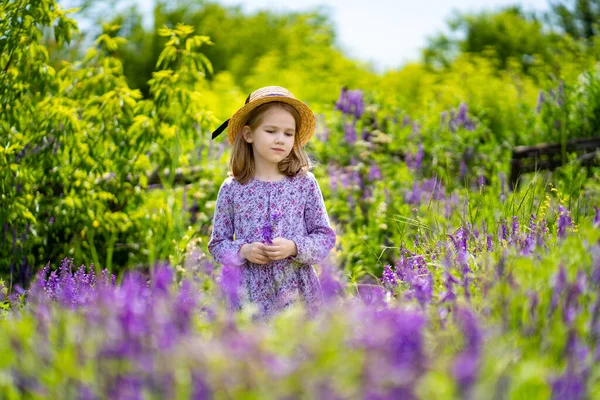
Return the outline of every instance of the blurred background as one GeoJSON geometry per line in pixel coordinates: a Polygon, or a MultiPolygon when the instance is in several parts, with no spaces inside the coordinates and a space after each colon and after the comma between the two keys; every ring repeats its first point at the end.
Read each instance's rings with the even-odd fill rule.
{"type": "MultiPolygon", "coordinates": [[[[378,72],[399,68],[407,62],[420,60],[422,51],[427,45],[428,39],[440,33],[449,34],[449,23],[453,18],[465,13],[492,12],[511,7],[519,8],[524,12],[530,14],[537,13],[540,17],[552,8],[548,0],[531,0],[518,2],[507,0],[487,0],[483,1],[469,0],[454,1],[430,0],[414,4],[380,0],[369,3],[358,1],[284,1],[254,0],[246,1],[226,0],[213,3],[230,10],[237,9],[247,15],[263,12],[282,15],[297,13],[309,14],[313,12],[323,15],[332,26],[335,39],[335,46],[339,48],[350,58],[370,63],[372,68],[378,72]]],[[[111,14],[116,10],[123,12],[129,8],[134,13],[142,16],[142,23],[145,28],[150,28],[154,22],[155,1],[147,0],[133,0],[102,4],[102,8],[111,14]]],[[[76,19],[89,30],[98,20],[99,15],[107,16],[97,8],[88,13],[89,18],[84,17],[82,12],[76,19]]],[[[85,2],[69,0],[61,3],[67,6],[83,6],[85,2]]],[[[208,2],[195,2],[190,4],[202,5],[208,2]]]]}

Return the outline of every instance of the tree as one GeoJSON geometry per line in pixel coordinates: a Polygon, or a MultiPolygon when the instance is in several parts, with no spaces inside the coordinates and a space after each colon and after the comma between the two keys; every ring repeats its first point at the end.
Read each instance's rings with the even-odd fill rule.
{"type": "Polygon", "coordinates": [[[458,53],[471,53],[486,54],[497,59],[500,68],[506,68],[511,58],[523,64],[526,73],[529,65],[534,58],[539,58],[538,62],[551,62],[553,42],[557,37],[545,32],[542,24],[534,15],[525,15],[519,7],[511,7],[497,12],[489,12],[485,11],[478,14],[463,14],[457,13],[448,23],[452,36],[440,34],[430,39],[428,46],[424,49],[423,54],[426,64],[433,66],[448,66],[458,53]]]}
{"type": "Polygon", "coordinates": [[[571,0],[567,1],[561,1],[551,4],[551,11],[548,16],[550,21],[562,29],[562,31],[576,39],[583,39],[589,42],[593,37],[598,35],[599,31],[598,21],[600,20],[600,1],[596,0],[571,0]]]}

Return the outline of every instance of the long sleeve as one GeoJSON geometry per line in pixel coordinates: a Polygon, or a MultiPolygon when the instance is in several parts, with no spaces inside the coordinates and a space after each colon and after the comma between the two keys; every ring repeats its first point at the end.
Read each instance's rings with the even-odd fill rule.
{"type": "Polygon", "coordinates": [[[238,254],[241,246],[247,242],[242,239],[234,240],[234,206],[231,179],[227,179],[223,183],[220,188],[217,199],[213,221],[213,230],[208,246],[209,251],[217,262],[224,265],[242,265],[246,262],[238,254]]]}
{"type": "Polygon", "coordinates": [[[335,245],[336,239],[336,234],[330,225],[322,194],[317,181],[312,173],[308,173],[309,183],[304,214],[304,219],[308,235],[299,237],[289,238],[296,243],[297,251],[297,255],[289,258],[293,261],[302,264],[315,264],[321,262],[335,245]]]}

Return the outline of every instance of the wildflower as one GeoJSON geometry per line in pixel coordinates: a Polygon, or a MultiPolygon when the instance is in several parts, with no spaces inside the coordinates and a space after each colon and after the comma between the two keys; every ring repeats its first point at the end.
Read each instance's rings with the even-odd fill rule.
{"type": "Polygon", "coordinates": [[[453,290],[454,285],[460,284],[460,281],[453,276],[448,271],[444,271],[444,286],[446,290],[442,293],[439,302],[441,304],[447,302],[451,302],[456,299],[456,295],[453,290]]]}
{"type": "Polygon", "coordinates": [[[344,125],[345,134],[345,138],[346,142],[351,144],[352,143],[356,142],[357,138],[357,136],[354,122],[346,122],[344,125]]]}
{"type": "Polygon", "coordinates": [[[272,241],[272,236],[273,232],[271,224],[268,222],[266,222],[261,229],[261,234],[264,241],[268,244],[273,244],[272,241]]]}
{"type": "Polygon", "coordinates": [[[481,187],[485,186],[486,182],[485,176],[482,174],[481,174],[478,179],[478,183],[480,187],[481,187]]]}
{"type": "Polygon", "coordinates": [[[581,374],[577,374],[568,369],[564,374],[551,380],[552,395],[551,400],[576,400],[585,398],[585,383],[581,374]]]}
{"type": "Polygon", "coordinates": [[[344,284],[343,277],[338,269],[336,269],[334,265],[326,261],[321,264],[321,272],[319,275],[319,279],[323,296],[326,302],[336,298],[339,294],[343,294],[344,288],[344,284]]]}
{"type": "Polygon", "coordinates": [[[389,264],[385,266],[383,271],[381,280],[385,287],[392,288],[397,285],[395,274],[392,270],[390,265],[389,264]]]}
{"type": "Polygon", "coordinates": [[[565,266],[561,264],[559,271],[555,276],[554,280],[553,289],[550,305],[550,314],[552,314],[558,305],[559,300],[564,288],[567,283],[567,278],[565,266]]]}
{"type": "Polygon", "coordinates": [[[357,119],[361,117],[364,111],[364,105],[362,91],[358,90],[353,90],[349,91],[344,86],[341,91],[339,99],[336,103],[335,108],[345,114],[352,115],[357,119]]]}
{"type": "Polygon", "coordinates": [[[447,111],[443,111],[440,116],[442,128],[444,126],[448,117],[448,113],[447,111]]]}
{"type": "Polygon", "coordinates": [[[562,107],[564,102],[563,100],[564,96],[564,82],[565,81],[561,80],[558,87],[557,99],[557,103],[559,107],[562,107]]]}
{"type": "Polygon", "coordinates": [[[459,111],[456,119],[458,123],[464,124],[467,120],[467,106],[465,102],[461,103],[459,107],[459,111]]]}
{"type": "Polygon", "coordinates": [[[411,120],[409,116],[407,115],[406,114],[403,118],[401,127],[404,127],[410,124],[411,122],[411,120]]]}
{"type": "Polygon", "coordinates": [[[264,242],[268,244],[272,244],[273,235],[277,224],[281,218],[282,214],[280,210],[274,210],[270,215],[270,220],[265,222],[265,223],[261,229],[261,234],[264,242]]]}
{"type": "Polygon", "coordinates": [[[539,114],[541,110],[542,105],[544,101],[544,92],[542,89],[539,93],[537,101],[536,109],[536,113],[539,114]]]}
{"type": "Polygon", "coordinates": [[[467,166],[464,159],[461,159],[460,166],[460,179],[463,180],[465,179],[467,172],[467,166]]]}
{"type": "Polygon", "coordinates": [[[572,227],[573,223],[571,218],[568,214],[565,208],[561,205],[560,204],[558,208],[559,210],[559,216],[557,224],[558,231],[557,233],[558,237],[565,237],[567,228],[572,227]]]}
{"type": "Polygon", "coordinates": [[[373,181],[378,180],[382,178],[381,172],[377,164],[373,161],[370,166],[368,176],[369,181],[373,181]]]}
{"type": "Polygon", "coordinates": [[[453,369],[453,375],[459,385],[460,390],[463,394],[463,397],[469,397],[466,396],[476,379],[479,368],[481,352],[482,340],[483,335],[474,314],[467,308],[461,307],[456,310],[455,316],[463,332],[465,340],[465,346],[463,350],[457,357],[454,362],[453,369]]]}
{"type": "Polygon", "coordinates": [[[503,241],[507,241],[509,236],[507,227],[506,226],[506,221],[504,220],[501,225],[501,233],[499,239],[503,241]]]}
{"type": "Polygon", "coordinates": [[[420,143],[419,146],[417,153],[415,154],[413,162],[411,166],[413,170],[417,171],[420,167],[423,159],[424,153],[424,148],[422,143],[420,143]]]}

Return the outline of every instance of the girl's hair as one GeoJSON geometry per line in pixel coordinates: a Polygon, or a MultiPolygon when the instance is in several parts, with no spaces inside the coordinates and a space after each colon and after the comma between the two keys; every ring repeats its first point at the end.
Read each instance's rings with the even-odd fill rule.
{"type": "MultiPolygon", "coordinates": [[[[298,133],[301,121],[301,118],[297,110],[292,106],[286,103],[280,102],[268,102],[257,107],[249,113],[248,118],[245,124],[253,131],[261,124],[265,113],[270,109],[274,107],[279,107],[289,112],[293,117],[296,123],[296,133],[294,136],[294,145],[292,150],[288,156],[277,165],[280,172],[287,176],[295,176],[299,174],[303,175],[313,166],[312,162],[300,144],[300,136],[298,133]]],[[[240,131],[236,136],[233,144],[231,156],[229,164],[229,175],[241,184],[245,184],[254,175],[255,167],[252,144],[245,141],[240,131]]]]}

